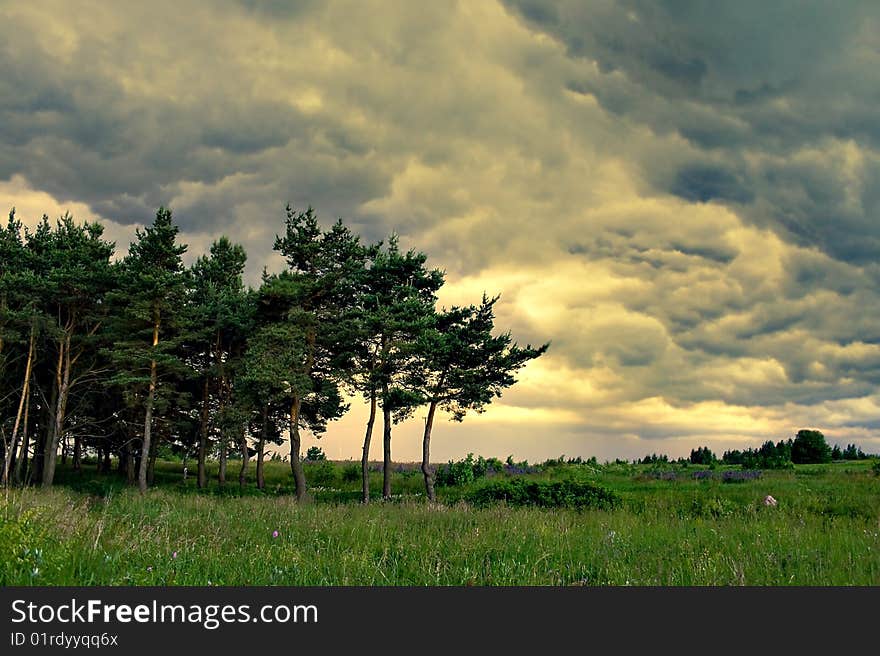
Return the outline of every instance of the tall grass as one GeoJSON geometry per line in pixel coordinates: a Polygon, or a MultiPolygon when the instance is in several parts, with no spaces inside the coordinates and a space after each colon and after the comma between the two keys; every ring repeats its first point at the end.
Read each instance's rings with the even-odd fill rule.
{"type": "MultiPolygon", "coordinates": [[[[836,466],[812,474],[810,469],[764,475],[760,480],[732,484],[683,476],[675,480],[650,479],[628,471],[589,474],[622,496],[623,506],[608,511],[514,508],[501,505],[478,509],[448,497],[448,504],[430,505],[406,493],[398,502],[370,504],[338,503],[331,497],[298,505],[282,488],[281,469],[273,470],[269,493],[237,492],[237,483],[227,485],[227,493],[195,494],[191,480],[167,480],[143,497],[108,478],[85,480],[77,487],[11,491],[0,521],[0,582],[4,585],[741,585],[880,585],[880,478],[865,470],[847,470],[836,466]],[[779,499],[779,507],[765,507],[760,501],[767,492],[779,499]]],[[[398,488],[408,490],[408,479],[401,477],[398,488]]]]}

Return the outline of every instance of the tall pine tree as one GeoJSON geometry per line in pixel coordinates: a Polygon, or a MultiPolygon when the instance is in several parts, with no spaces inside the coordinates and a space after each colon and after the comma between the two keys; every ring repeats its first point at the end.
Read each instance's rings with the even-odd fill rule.
{"type": "Polygon", "coordinates": [[[435,501],[434,472],[430,462],[430,442],[437,408],[447,411],[455,421],[461,421],[469,411],[483,412],[487,404],[516,382],[515,373],[531,360],[543,354],[549,345],[520,347],[512,340],[510,332],[494,336],[494,306],[499,297],[489,298],[484,295],[479,306],[455,307],[436,314],[433,325],[421,335],[415,346],[409,382],[428,406],[423,437],[422,469],[428,500],[435,501]]]}
{"type": "Polygon", "coordinates": [[[113,380],[126,389],[130,402],[143,403],[143,426],[137,479],[139,490],[143,493],[147,490],[147,472],[153,434],[153,416],[160,385],[160,376],[180,372],[183,366],[176,352],[179,336],[176,332],[186,296],[186,276],[182,258],[188,246],[177,243],[178,227],[173,223],[171,210],[162,207],[158,211],[153,224],[136,231],[136,240],[131,243],[128,255],[123,261],[119,294],[115,297],[116,321],[114,328],[115,341],[112,356],[118,368],[113,380]]]}
{"type": "Polygon", "coordinates": [[[356,291],[369,249],[361,245],[359,238],[339,221],[323,232],[311,207],[300,213],[288,206],[286,210],[285,233],[276,237],[274,248],[285,257],[288,269],[279,275],[266,277],[261,292],[264,325],[271,322],[285,324],[276,328],[291,334],[289,363],[295,364],[286,380],[289,399],[290,460],[298,499],[304,498],[306,486],[301,460],[300,425],[306,424],[320,432],[327,420],[341,416],[345,409],[339,389],[352,358],[351,335],[345,322],[340,320],[358,300],[356,291]]]}
{"type": "Polygon", "coordinates": [[[41,484],[46,488],[53,483],[59,444],[64,433],[68,404],[73,388],[94,369],[96,361],[95,334],[104,325],[106,317],[105,295],[112,289],[114,282],[111,259],[116,245],[103,239],[103,227],[98,223],[76,224],[68,214],[58,221],[50,241],[50,249],[43,255],[49,262],[44,281],[46,289],[47,314],[54,319],[49,328],[55,357],[52,421],[45,443],[41,484]]]}
{"type": "MultiPolygon", "coordinates": [[[[368,291],[363,300],[364,312],[368,326],[367,332],[375,353],[375,373],[370,378],[382,409],[383,421],[383,499],[391,498],[392,425],[410,414],[422,400],[405,381],[414,355],[414,345],[431,324],[437,293],[445,280],[442,270],[426,268],[427,255],[413,250],[400,251],[396,235],[391,235],[387,245],[375,257],[368,278],[368,291]]],[[[369,446],[371,425],[367,428],[364,450],[365,456],[369,446]]],[[[366,478],[366,463],[364,459],[362,475],[366,478]]]]}
{"type": "Polygon", "coordinates": [[[206,487],[206,461],[211,430],[211,414],[215,415],[217,427],[220,431],[220,453],[221,467],[218,474],[220,484],[225,483],[226,457],[230,433],[243,435],[244,431],[239,431],[241,419],[233,406],[233,392],[238,364],[243,354],[253,315],[253,298],[244,286],[243,277],[247,258],[244,248],[223,236],[211,245],[209,255],[198,257],[191,270],[191,291],[189,325],[185,347],[187,360],[201,380],[201,402],[199,428],[197,479],[198,487],[206,487]]]}

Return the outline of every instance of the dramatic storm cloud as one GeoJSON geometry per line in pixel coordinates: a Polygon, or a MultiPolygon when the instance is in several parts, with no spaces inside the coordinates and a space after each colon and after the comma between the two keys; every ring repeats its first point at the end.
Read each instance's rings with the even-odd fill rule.
{"type": "MultiPolygon", "coordinates": [[[[313,206],[326,225],[340,216],[369,241],[396,232],[448,273],[442,303],[474,302],[482,292],[501,293],[498,324],[521,341],[553,345],[486,414],[435,430],[438,459],[473,453],[541,459],[561,454],[615,458],[665,452],[676,457],[703,443],[718,451],[792,436],[799,428],[819,428],[834,443],[858,442],[866,451],[880,451],[880,117],[880,9],[875,2],[709,2],[629,0],[393,3],[264,1],[115,3],[0,2],[0,204],[30,222],[69,210],[78,218],[98,218],[122,247],[161,204],[171,206],[195,257],[223,232],[247,246],[250,281],[281,264],[270,248],[287,203],[313,206]]],[[[363,415],[357,407],[321,440],[330,457],[356,457],[363,415]]],[[[418,455],[418,416],[399,431],[395,457],[412,460],[418,455]]]]}

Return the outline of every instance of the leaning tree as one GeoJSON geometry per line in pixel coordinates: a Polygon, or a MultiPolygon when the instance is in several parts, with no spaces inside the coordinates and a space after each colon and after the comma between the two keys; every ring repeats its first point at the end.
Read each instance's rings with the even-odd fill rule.
{"type": "Polygon", "coordinates": [[[515,374],[531,360],[543,354],[550,345],[520,347],[513,341],[510,332],[494,335],[494,306],[499,297],[488,298],[485,294],[478,306],[456,307],[436,313],[431,327],[424,331],[415,345],[414,356],[409,375],[409,382],[428,406],[423,436],[422,468],[428,500],[435,501],[434,473],[430,463],[430,441],[437,408],[448,411],[452,420],[461,421],[469,411],[483,412],[489,403],[516,382],[515,374]]]}

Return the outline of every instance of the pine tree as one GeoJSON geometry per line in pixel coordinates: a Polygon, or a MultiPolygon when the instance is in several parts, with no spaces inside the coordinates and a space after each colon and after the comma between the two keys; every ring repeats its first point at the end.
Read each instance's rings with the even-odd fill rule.
{"type": "Polygon", "coordinates": [[[290,462],[298,500],[306,494],[305,477],[301,462],[301,444],[300,429],[303,425],[317,434],[323,433],[327,421],[341,416],[346,411],[339,389],[353,356],[347,321],[342,321],[357,301],[356,290],[368,251],[340,220],[327,231],[322,231],[312,208],[300,213],[287,206],[285,233],[276,237],[274,248],[286,258],[287,270],[278,275],[265,276],[260,292],[258,322],[266,330],[267,341],[274,344],[279,336],[287,335],[288,350],[282,359],[288,372],[283,379],[289,404],[290,462]]]}
{"type": "Polygon", "coordinates": [[[183,366],[175,351],[179,340],[175,333],[186,297],[186,278],[182,256],[188,247],[177,243],[178,227],[173,224],[171,210],[160,208],[152,225],[136,230],[136,240],[130,246],[128,256],[123,260],[119,293],[114,297],[116,314],[114,328],[115,344],[111,355],[118,369],[113,381],[124,389],[130,404],[143,407],[143,429],[141,433],[140,461],[137,474],[138,487],[143,494],[147,488],[147,472],[152,446],[153,416],[161,383],[160,376],[182,372],[183,366]]]}
{"type": "MultiPolygon", "coordinates": [[[[220,430],[220,460],[219,483],[225,484],[226,456],[230,434],[239,436],[239,445],[244,439],[243,424],[246,420],[234,405],[235,373],[243,353],[253,317],[253,297],[244,286],[243,277],[247,257],[244,248],[223,236],[212,244],[209,255],[199,257],[191,269],[191,295],[189,323],[185,345],[186,359],[201,381],[198,462],[198,487],[206,487],[206,462],[212,404],[215,409],[215,423],[220,430]]],[[[247,465],[247,451],[243,449],[243,466],[247,465]]]]}
{"type": "Polygon", "coordinates": [[[59,445],[64,431],[71,391],[94,370],[97,357],[95,342],[96,333],[105,324],[106,308],[103,301],[115,282],[110,262],[116,245],[103,239],[103,227],[98,223],[75,224],[71,216],[66,215],[58,221],[48,241],[49,247],[42,255],[46,265],[43,281],[47,315],[54,319],[48,329],[52,339],[53,353],[55,361],[52,418],[43,453],[42,484],[46,488],[53,483],[59,445]]]}
{"type": "Polygon", "coordinates": [[[400,250],[397,237],[392,234],[386,246],[372,249],[370,265],[364,276],[358,302],[359,326],[357,340],[358,388],[370,403],[370,415],[366,427],[362,459],[362,501],[369,502],[368,458],[377,404],[381,405],[383,418],[383,499],[391,497],[391,452],[392,426],[406,417],[421,403],[421,397],[405,384],[406,373],[414,355],[414,345],[431,324],[437,293],[444,280],[443,271],[426,268],[427,256],[422,252],[400,250]]]}
{"type": "Polygon", "coordinates": [[[0,380],[2,384],[3,399],[16,399],[14,407],[9,410],[14,412],[12,431],[8,439],[4,430],[2,483],[7,486],[14,470],[16,480],[21,481],[24,464],[27,460],[28,448],[26,429],[33,371],[37,356],[37,340],[47,320],[39,305],[42,297],[41,279],[35,276],[33,255],[26,245],[27,234],[12,209],[5,229],[0,230],[0,380]],[[12,383],[7,390],[7,381],[12,383]]]}
{"type": "Polygon", "coordinates": [[[531,360],[543,354],[550,345],[520,347],[512,340],[510,332],[494,336],[494,306],[499,297],[488,298],[485,294],[479,306],[455,307],[435,314],[433,325],[421,335],[415,346],[415,356],[410,376],[411,384],[428,407],[423,436],[422,468],[428,500],[435,500],[433,468],[430,463],[430,443],[435,414],[438,408],[449,412],[452,420],[461,422],[469,411],[482,412],[493,399],[501,396],[503,390],[516,382],[515,373],[531,360]]]}

